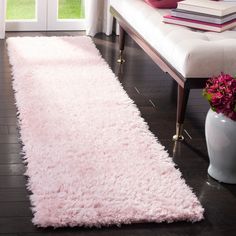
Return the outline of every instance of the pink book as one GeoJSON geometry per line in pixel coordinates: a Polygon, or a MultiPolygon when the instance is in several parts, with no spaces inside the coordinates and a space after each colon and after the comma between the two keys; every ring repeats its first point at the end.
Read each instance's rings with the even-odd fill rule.
{"type": "Polygon", "coordinates": [[[202,30],[212,31],[217,32],[221,32],[226,30],[232,28],[236,27],[236,19],[233,20],[225,23],[223,24],[217,24],[204,22],[196,20],[192,20],[183,18],[176,17],[169,15],[167,15],[163,17],[163,22],[173,24],[190,27],[195,28],[202,30]]]}

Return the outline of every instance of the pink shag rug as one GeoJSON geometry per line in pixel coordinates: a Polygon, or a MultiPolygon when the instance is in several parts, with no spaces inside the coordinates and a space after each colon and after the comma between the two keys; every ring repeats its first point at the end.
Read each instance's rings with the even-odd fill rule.
{"type": "Polygon", "coordinates": [[[21,138],[24,144],[23,151],[27,165],[28,187],[32,194],[30,198],[34,215],[33,223],[39,227],[88,226],[117,225],[135,222],[158,222],[189,221],[194,222],[203,219],[203,208],[194,194],[181,177],[180,171],[176,169],[172,160],[159,142],[149,130],[147,125],[141,117],[140,113],[98,51],[90,38],[79,35],[79,37],[35,37],[11,38],[7,40],[10,59],[13,69],[13,85],[19,116],[21,138]]]}

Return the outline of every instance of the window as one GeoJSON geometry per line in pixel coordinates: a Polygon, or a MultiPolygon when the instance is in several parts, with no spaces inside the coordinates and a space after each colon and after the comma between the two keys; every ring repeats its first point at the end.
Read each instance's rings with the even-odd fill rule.
{"type": "Polygon", "coordinates": [[[53,30],[84,30],[84,0],[7,0],[7,12],[6,16],[7,20],[6,27],[8,31],[20,31],[53,30]]]}

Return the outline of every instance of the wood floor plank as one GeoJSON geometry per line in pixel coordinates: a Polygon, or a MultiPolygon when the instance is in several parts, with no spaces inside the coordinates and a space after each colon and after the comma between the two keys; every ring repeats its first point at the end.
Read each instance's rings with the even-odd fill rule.
{"type": "Polygon", "coordinates": [[[0,164],[0,176],[8,176],[23,175],[25,172],[25,165],[23,164],[13,164],[9,163],[11,164],[0,164]]]}
{"type": "Polygon", "coordinates": [[[21,152],[21,145],[19,143],[15,144],[7,143],[6,145],[5,143],[3,144],[0,143],[0,155],[3,154],[17,154],[21,152]]]}
{"type": "Polygon", "coordinates": [[[8,188],[0,189],[0,203],[3,202],[27,202],[29,201],[28,190],[27,192],[26,187],[22,188],[8,188]]]}
{"type": "Polygon", "coordinates": [[[6,126],[8,127],[8,132],[10,135],[14,134],[18,135],[19,133],[19,129],[17,125],[16,124],[14,125],[10,125],[6,126]]]}
{"type": "MultiPolygon", "coordinates": [[[[0,117],[0,125],[14,125],[18,122],[17,121],[16,117],[0,117]]],[[[6,107],[9,108],[10,108],[15,106],[13,105],[9,106],[6,107]]]]}
{"type": "Polygon", "coordinates": [[[20,154],[21,153],[7,153],[3,154],[0,154],[0,164],[21,164],[22,162],[22,158],[20,154]]]}
{"type": "Polygon", "coordinates": [[[30,202],[28,201],[26,202],[0,202],[0,210],[1,208],[0,214],[0,218],[17,217],[32,217],[32,212],[30,208],[30,202]]]}
{"type": "Polygon", "coordinates": [[[0,218],[0,234],[15,233],[19,234],[17,233],[33,232],[37,232],[37,228],[34,226],[33,225],[31,221],[31,217],[7,217],[5,218],[0,218]]]}
{"type": "Polygon", "coordinates": [[[0,125],[0,135],[3,135],[8,134],[8,129],[6,125],[0,125]]]}
{"type": "Polygon", "coordinates": [[[17,135],[13,134],[9,134],[5,135],[4,133],[4,135],[0,134],[0,143],[3,144],[18,144],[19,142],[19,137],[17,135]]]}
{"type": "Polygon", "coordinates": [[[9,188],[25,188],[27,181],[26,182],[26,177],[24,176],[0,176],[0,189],[9,188]]]}

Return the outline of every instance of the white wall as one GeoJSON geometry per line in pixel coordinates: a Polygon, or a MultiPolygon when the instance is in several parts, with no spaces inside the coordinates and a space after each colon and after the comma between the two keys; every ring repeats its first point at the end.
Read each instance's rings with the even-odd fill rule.
{"type": "Polygon", "coordinates": [[[6,3],[5,5],[6,1],[4,0],[0,0],[0,39],[6,38],[5,37],[5,15],[6,3]]]}

